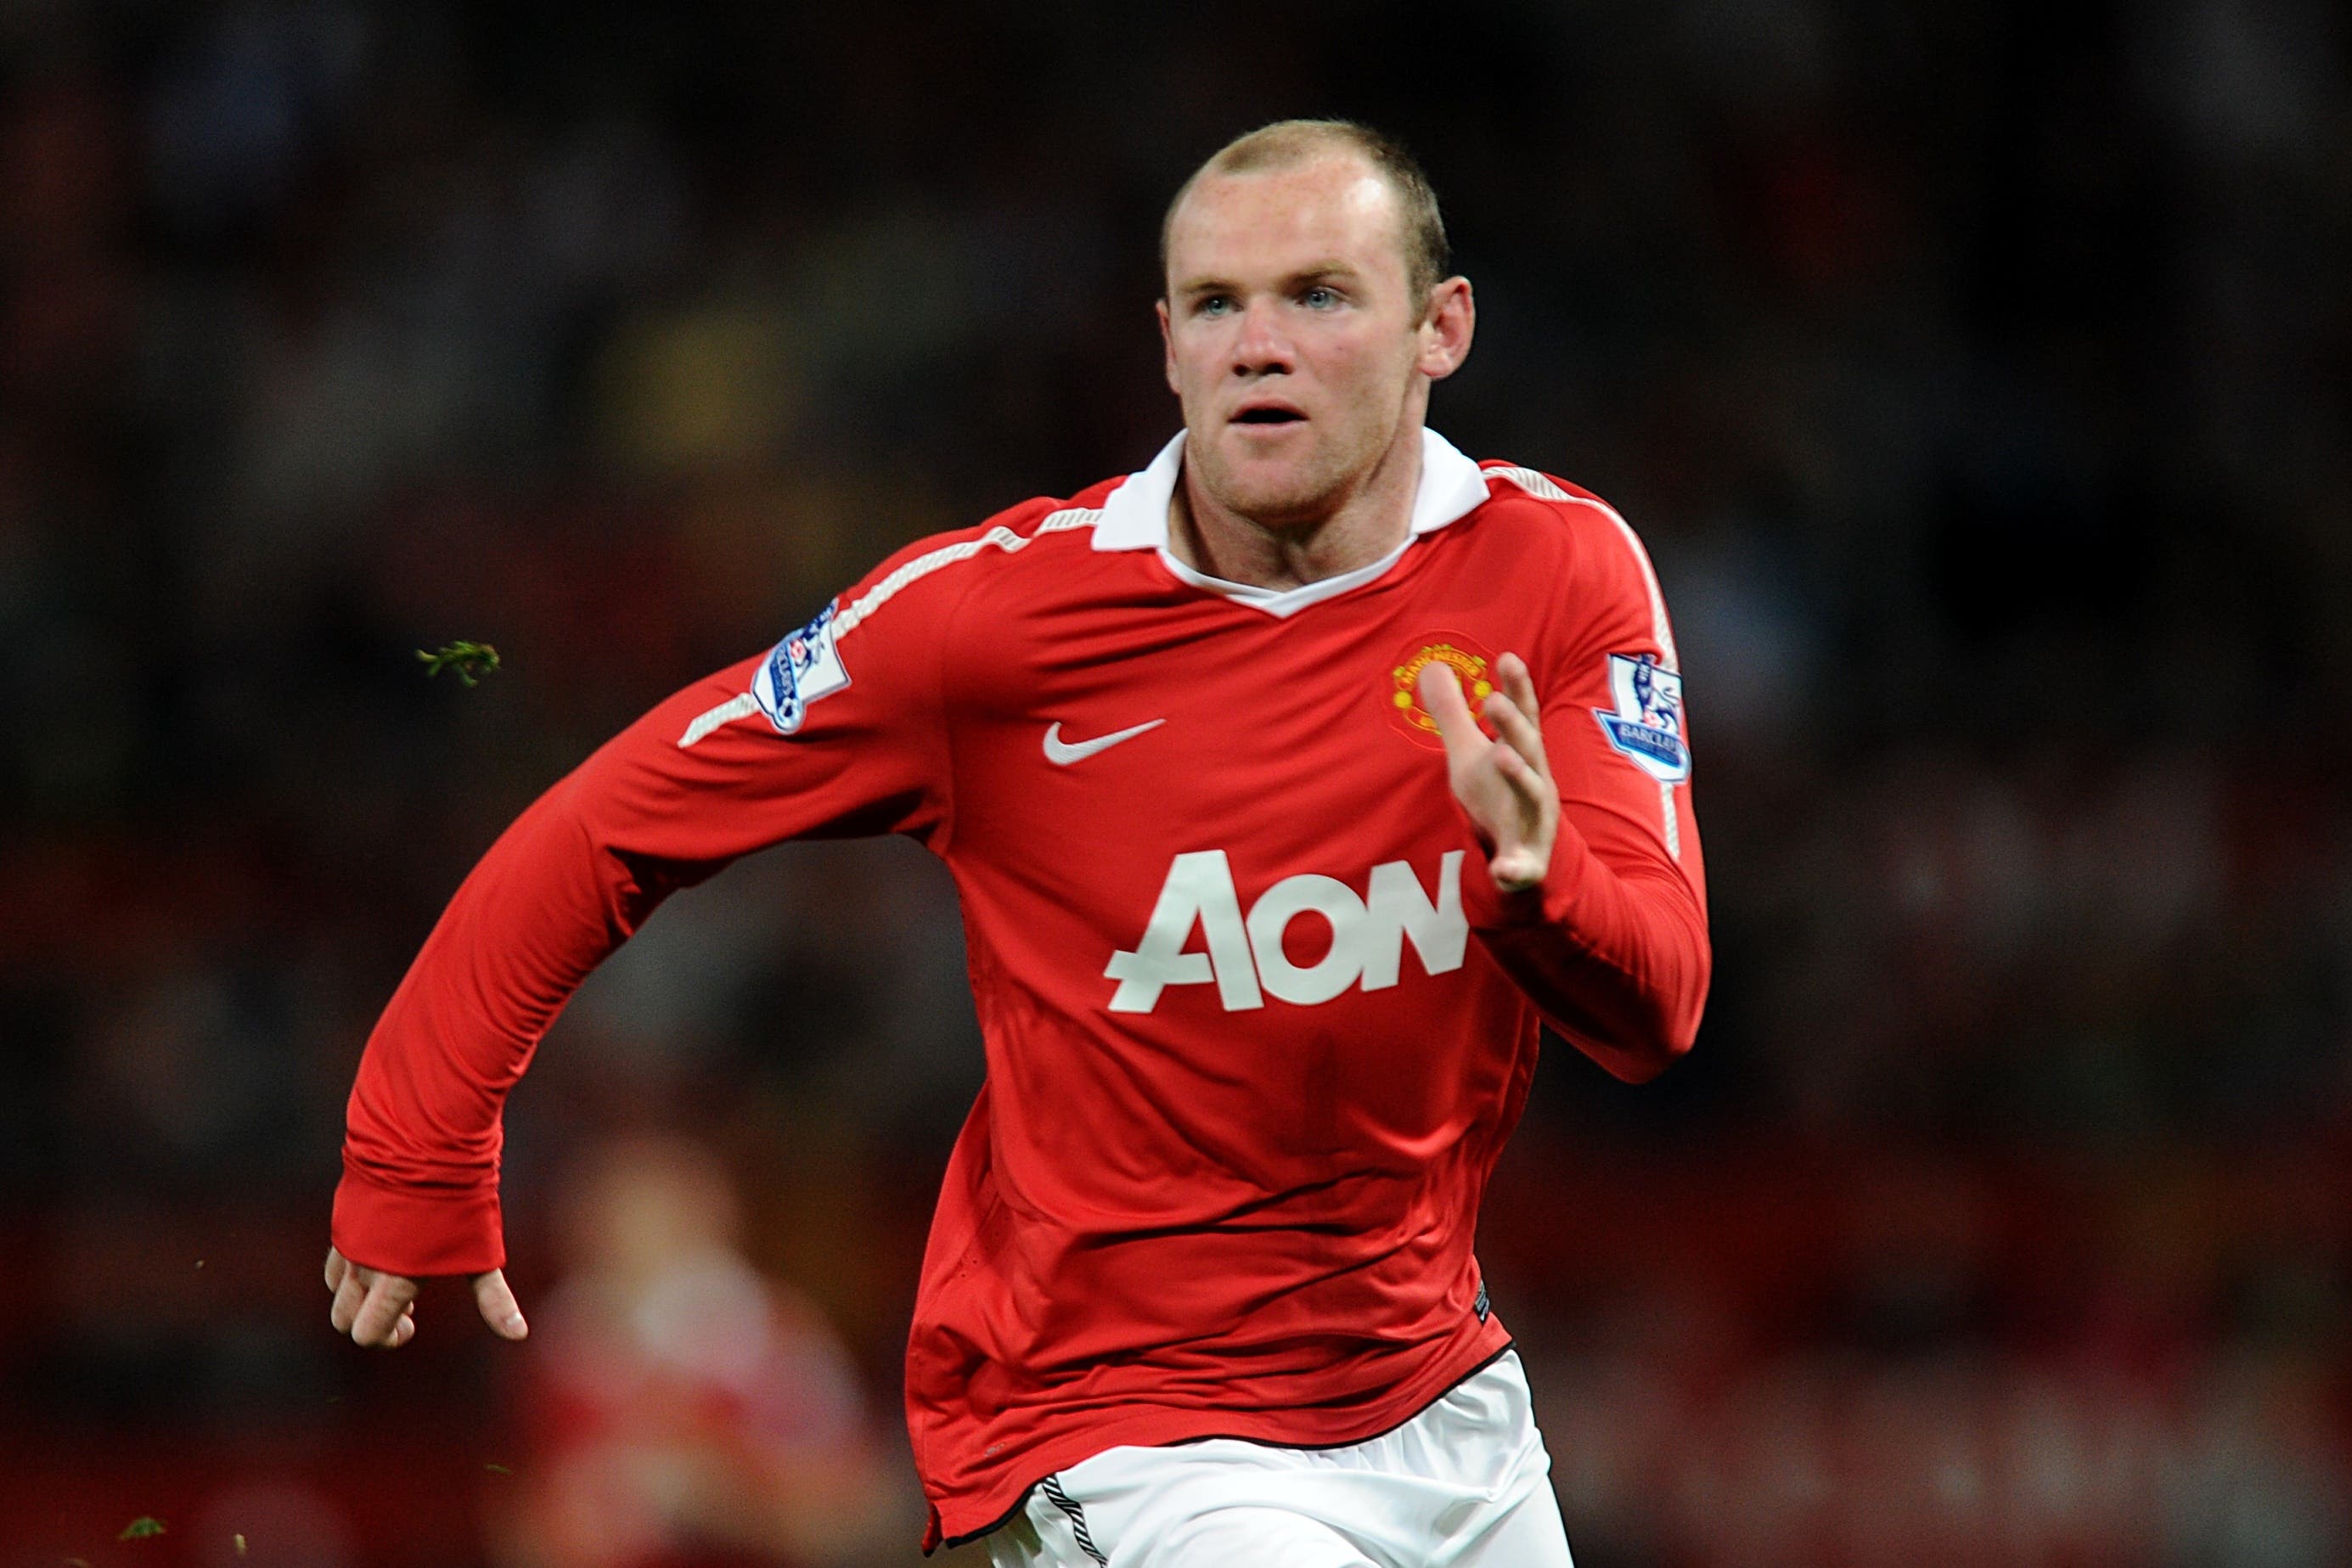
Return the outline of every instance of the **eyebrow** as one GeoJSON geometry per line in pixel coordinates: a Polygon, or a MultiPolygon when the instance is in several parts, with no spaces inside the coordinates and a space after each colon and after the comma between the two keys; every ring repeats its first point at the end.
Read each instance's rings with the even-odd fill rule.
{"type": "MultiPolygon", "coordinates": [[[[1357,268],[1340,260],[1332,259],[1318,262],[1294,271],[1281,279],[1277,287],[1287,290],[1311,285],[1320,281],[1339,279],[1354,280],[1360,276],[1357,268]]],[[[1190,298],[1211,293],[1235,291],[1240,287],[1229,281],[1210,277],[1189,281],[1178,287],[1174,292],[1180,298],[1190,298]]]]}

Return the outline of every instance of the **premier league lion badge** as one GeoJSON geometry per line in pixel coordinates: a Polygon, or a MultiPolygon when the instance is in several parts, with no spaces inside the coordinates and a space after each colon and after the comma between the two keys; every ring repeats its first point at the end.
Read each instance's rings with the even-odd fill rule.
{"type": "Polygon", "coordinates": [[[755,675],[751,694],[779,732],[790,736],[803,725],[808,704],[845,687],[851,682],[835,647],[835,608],[829,605],[808,624],[782,640],[755,675]]]}
{"type": "Polygon", "coordinates": [[[1612,746],[1649,775],[1667,784],[1679,783],[1690,778],[1691,759],[1684,732],[1682,676],[1664,669],[1653,654],[1635,656],[1611,654],[1608,661],[1614,710],[1594,709],[1595,716],[1612,746]]]}

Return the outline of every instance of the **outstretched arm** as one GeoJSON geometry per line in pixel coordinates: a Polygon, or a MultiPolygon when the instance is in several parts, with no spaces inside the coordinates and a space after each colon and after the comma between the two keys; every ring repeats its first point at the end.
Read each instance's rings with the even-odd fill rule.
{"type": "Polygon", "coordinates": [[[372,1032],[349,1103],[342,1181],[337,1189],[326,1282],[335,1299],[330,1321],[361,1343],[395,1347],[413,1336],[416,1281],[431,1276],[467,1275],[485,1319],[504,1337],[522,1338],[524,1321],[505,1280],[499,1179],[503,1104],[543,1035],[584,977],[674,890],[707,877],[735,857],[784,839],[818,833],[931,832],[947,814],[946,756],[938,700],[940,606],[929,612],[866,616],[854,640],[825,616],[764,654],[680,692],[603,747],[532,805],[500,838],[461,885],[372,1032]]]}

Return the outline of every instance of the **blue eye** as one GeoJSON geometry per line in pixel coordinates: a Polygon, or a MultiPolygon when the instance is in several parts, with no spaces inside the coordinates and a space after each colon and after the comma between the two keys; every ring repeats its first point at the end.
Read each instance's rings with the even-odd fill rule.
{"type": "Polygon", "coordinates": [[[1229,296],[1211,296],[1201,300],[1196,307],[1197,313],[1205,316],[1215,316],[1226,313],[1234,305],[1229,296]]]}
{"type": "Polygon", "coordinates": [[[1327,308],[1339,303],[1339,297],[1334,289],[1322,286],[1317,286],[1307,290],[1301,297],[1302,303],[1314,309],[1327,308]]]}

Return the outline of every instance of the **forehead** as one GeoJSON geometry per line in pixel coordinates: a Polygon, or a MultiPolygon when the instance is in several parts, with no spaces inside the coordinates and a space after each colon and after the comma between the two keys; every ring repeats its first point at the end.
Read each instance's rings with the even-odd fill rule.
{"type": "Polygon", "coordinates": [[[1232,281],[1252,275],[1277,275],[1336,261],[1369,274],[1403,273],[1402,215],[1393,186],[1360,156],[1334,152],[1276,168],[1203,175],[1185,195],[1170,225],[1168,261],[1171,285],[1180,287],[1205,276],[1232,281]]]}

